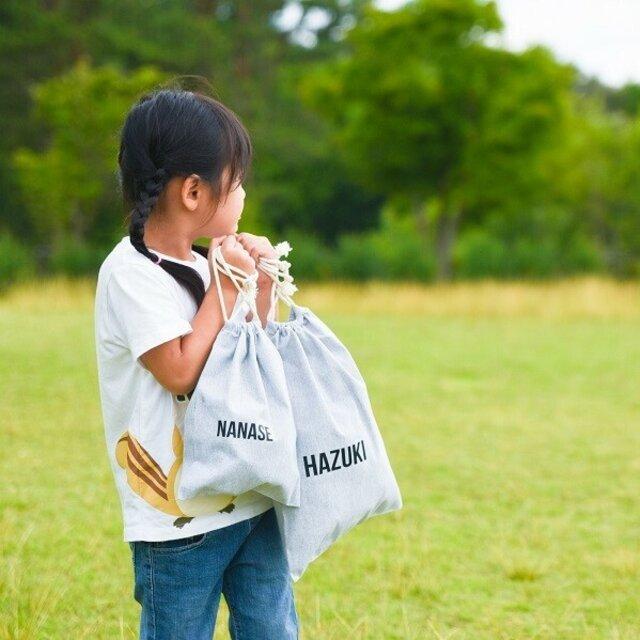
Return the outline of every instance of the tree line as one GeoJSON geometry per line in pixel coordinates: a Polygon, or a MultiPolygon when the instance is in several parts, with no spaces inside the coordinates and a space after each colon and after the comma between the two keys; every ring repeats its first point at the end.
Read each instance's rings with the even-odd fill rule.
{"type": "Polygon", "coordinates": [[[6,125],[0,164],[0,283],[50,272],[93,274],[108,251],[128,231],[116,177],[119,130],[126,112],[142,92],[172,83],[209,92],[237,112],[249,130],[256,152],[246,184],[245,228],[291,241],[297,278],[396,278],[422,280],[485,277],[547,277],[599,270],[622,278],[640,274],[640,85],[611,88],[559,61],[543,46],[516,53],[501,47],[502,22],[494,3],[475,0],[413,0],[394,12],[379,11],[369,0],[327,1],[169,0],[153,3],[107,0],[91,3],[32,0],[8,0],[0,5],[0,112],[6,125]]]}

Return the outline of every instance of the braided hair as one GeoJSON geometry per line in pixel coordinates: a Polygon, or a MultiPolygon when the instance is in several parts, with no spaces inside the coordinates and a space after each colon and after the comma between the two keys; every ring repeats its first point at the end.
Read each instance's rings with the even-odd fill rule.
{"type": "MultiPolygon", "coordinates": [[[[205,295],[205,285],[199,273],[192,267],[163,258],[148,249],[144,241],[145,224],[167,183],[174,176],[187,176],[195,173],[210,184],[216,198],[223,196],[222,176],[226,167],[230,169],[230,177],[227,188],[243,179],[249,167],[252,155],[252,147],[248,133],[234,112],[215,99],[202,93],[176,88],[164,88],[144,94],[128,113],[121,134],[120,149],[118,155],[119,172],[118,177],[125,205],[130,206],[129,233],[130,240],[135,249],[166,271],[188,290],[199,308],[205,295]]],[[[191,249],[207,258],[209,247],[193,244],[191,249]]]]}

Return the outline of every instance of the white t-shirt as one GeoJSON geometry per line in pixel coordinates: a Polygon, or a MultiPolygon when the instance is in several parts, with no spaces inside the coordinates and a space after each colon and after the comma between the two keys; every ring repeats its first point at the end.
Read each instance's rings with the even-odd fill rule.
{"type": "MultiPolygon", "coordinates": [[[[155,346],[193,331],[190,323],[198,309],[190,293],[161,267],[137,251],[126,235],[116,244],[99,269],[95,302],[95,333],[98,376],[107,451],[122,506],[125,541],[159,541],[186,537],[223,527],[262,513],[273,505],[270,499],[253,492],[243,494],[221,509],[219,499],[209,505],[206,498],[196,506],[181,504],[175,500],[175,482],[179,478],[182,459],[182,428],[184,413],[189,401],[188,396],[176,396],[161,385],[139,360],[139,356],[155,346]]],[[[180,260],[156,251],[161,257],[196,268],[208,289],[210,282],[210,270],[205,257],[193,251],[194,261],[180,260]]]]}

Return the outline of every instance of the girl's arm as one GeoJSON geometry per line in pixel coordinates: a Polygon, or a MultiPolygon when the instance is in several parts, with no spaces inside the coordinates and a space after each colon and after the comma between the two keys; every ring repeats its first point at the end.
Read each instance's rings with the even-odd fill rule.
{"type": "MultiPolygon", "coordinates": [[[[216,337],[224,325],[224,321],[216,286],[212,285],[207,289],[201,305],[191,322],[193,332],[168,341],[149,350],[140,357],[145,367],[151,372],[161,385],[174,394],[187,394],[195,387],[209,355],[216,337]]],[[[255,271],[255,262],[234,236],[228,236],[221,242],[221,249],[226,261],[230,264],[238,267],[250,274],[255,271]]],[[[226,275],[221,274],[221,284],[226,308],[229,312],[233,309],[238,293],[236,288],[226,275]]],[[[210,253],[217,244],[212,241],[210,248],[210,253]]]]}

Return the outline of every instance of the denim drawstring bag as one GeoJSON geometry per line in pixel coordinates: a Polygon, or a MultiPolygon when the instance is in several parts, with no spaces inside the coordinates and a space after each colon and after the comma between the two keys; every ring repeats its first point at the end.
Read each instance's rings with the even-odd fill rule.
{"type": "MultiPolygon", "coordinates": [[[[365,382],[348,350],[330,329],[308,308],[294,304],[291,295],[296,289],[288,272],[291,263],[276,259],[269,260],[261,259],[258,266],[274,280],[272,300],[281,299],[291,308],[287,322],[268,321],[265,329],[282,357],[297,434],[297,462],[300,475],[300,505],[297,509],[275,504],[275,511],[292,578],[297,581],[310,563],[356,525],[373,516],[390,512],[402,508],[402,498],[373,413],[365,382]]],[[[281,258],[283,252],[291,249],[287,242],[276,246],[281,258]]]]}
{"type": "Polygon", "coordinates": [[[213,253],[212,267],[225,324],[215,339],[213,346],[184,414],[183,427],[184,450],[181,474],[176,493],[177,499],[185,501],[225,494],[238,495],[251,490],[292,507],[300,503],[300,479],[295,457],[296,434],[283,366],[280,356],[261,325],[255,304],[257,272],[251,275],[227,263],[218,246],[213,253]],[[232,281],[239,292],[231,317],[227,315],[218,271],[223,271],[232,281]],[[252,312],[252,320],[246,321],[247,313],[252,312]]]}

